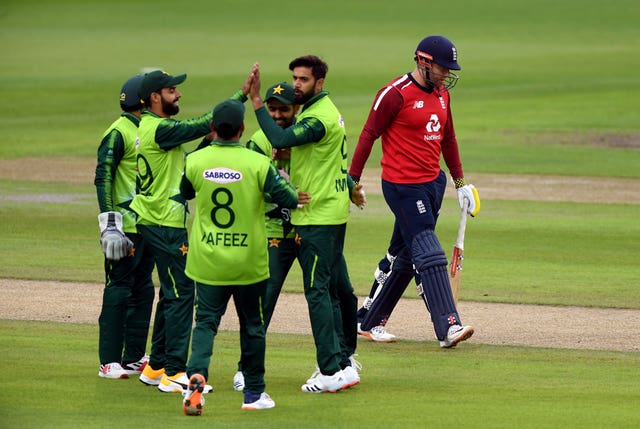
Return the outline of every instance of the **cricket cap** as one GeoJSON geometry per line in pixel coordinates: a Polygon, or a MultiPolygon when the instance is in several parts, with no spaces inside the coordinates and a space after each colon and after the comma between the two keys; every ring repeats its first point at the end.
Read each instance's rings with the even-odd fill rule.
{"type": "Polygon", "coordinates": [[[267,89],[264,100],[266,102],[270,99],[275,99],[281,102],[286,105],[290,105],[295,103],[294,89],[289,83],[281,82],[274,85],[267,89]]]}
{"type": "Polygon", "coordinates": [[[177,76],[173,76],[162,70],[155,70],[144,75],[144,78],[141,83],[139,94],[141,99],[146,100],[153,92],[157,92],[163,88],[168,88],[182,83],[186,80],[187,74],[182,74],[177,76]]]}
{"type": "Polygon", "coordinates": [[[144,77],[143,75],[137,75],[128,79],[123,85],[120,92],[119,100],[121,108],[124,110],[135,108],[141,106],[142,102],[139,96],[139,92],[142,81],[144,77]]]}
{"type": "Polygon", "coordinates": [[[239,129],[244,120],[245,107],[240,101],[232,99],[227,99],[214,107],[213,112],[212,125],[217,129],[226,124],[233,129],[239,129]]]}

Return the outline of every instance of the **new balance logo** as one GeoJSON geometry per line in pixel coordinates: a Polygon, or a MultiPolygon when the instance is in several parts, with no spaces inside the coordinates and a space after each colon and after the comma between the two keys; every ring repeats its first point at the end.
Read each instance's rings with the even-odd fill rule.
{"type": "Polygon", "coordinates": [[[420,109],[424,107],[424,101],[420,100],[419,101],[415,101],[413,107],[415,109],[420,109]]]}

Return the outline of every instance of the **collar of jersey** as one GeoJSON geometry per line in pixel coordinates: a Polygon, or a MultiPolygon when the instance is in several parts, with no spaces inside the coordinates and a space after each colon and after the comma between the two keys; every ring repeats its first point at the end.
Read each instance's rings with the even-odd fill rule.
{"type": "Polygon", "coordinates": [[[329,95],[328,91],[322,90],[317,94],[310,98],[304,105],[302,109],[303,112],[305,110],[322,98],[329,95]]]}
{"type": "Polygon", "coordinates": [[[209,144],[213,145],[222,146],[239,146],[244,148],[245,146],[239,141],[226,141],[214,140],[209,144]]]}

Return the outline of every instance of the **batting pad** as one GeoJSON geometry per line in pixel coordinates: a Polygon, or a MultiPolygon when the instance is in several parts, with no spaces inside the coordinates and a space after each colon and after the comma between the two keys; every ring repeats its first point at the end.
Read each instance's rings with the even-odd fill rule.
{"type": "Polygon", "coordinates": [[[447,260],[444,252],[433,230],[425,230],[414,238],[412,245],[413,258],[422,283],[423,293],[423,298],[430,312],[437,338],[441,340],[445,338],[450,325],[460,323],[450,286],[447,269],[447,260]]]}
{"type": "Polygon", "coordinates": [[[384,282],[380,283],[369,309],[361,323],[361,329],[367,331],[374,327],[385,323],[391,314],[411,280],[414,276],[415,272],[411,261],[408,257],[406,249],[396,257],[391,265],[384,282]]]}

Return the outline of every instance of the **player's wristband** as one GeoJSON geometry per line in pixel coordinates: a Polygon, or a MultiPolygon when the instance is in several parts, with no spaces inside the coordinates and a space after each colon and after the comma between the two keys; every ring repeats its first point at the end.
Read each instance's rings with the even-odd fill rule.
{"type": "Polygon", "coordinates": [[[462,187],[465,186],[465,180],[462,176],[462,178],[453,179],[454,181],[455,188],[457,189],[462,187]]]}
{"type": "Polygon", "coordinates": [[[358,185],[360,181],[360,176],[358,176],[350,175],[350,176],[355,184],[356,185],[358,185]]]}

